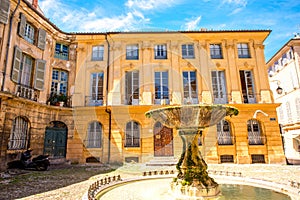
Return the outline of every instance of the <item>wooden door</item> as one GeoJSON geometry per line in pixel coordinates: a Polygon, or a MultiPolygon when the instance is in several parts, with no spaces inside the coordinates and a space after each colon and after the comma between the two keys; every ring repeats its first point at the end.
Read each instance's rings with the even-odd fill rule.
{"type": "Polygon", "coordinates": [[[54,157],[56,158],[61,157],[65,157],[66,155],[67,134],[67,128],[65,127],[60,127],[55,126],[51,127],[47,127],[45,132],[44,149],[44,154],[48,154],[50,157],[54,157]]]}
{"type": "Polygon", "coordinates": [[[161,156],[173,156],[173,133],[172,129],[164,126],[159,122],[157,122],[154,127],[154,156],[160,157],[161,156]]]}

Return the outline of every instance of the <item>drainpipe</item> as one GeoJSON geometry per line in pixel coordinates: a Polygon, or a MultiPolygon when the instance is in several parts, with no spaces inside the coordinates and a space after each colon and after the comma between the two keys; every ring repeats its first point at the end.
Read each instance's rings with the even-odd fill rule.
{"type": "Polygon", "coordinates": [[[106,107],[105,112],[108,113],[109,117],[109,124],[108,141],[108,153],[107,162],[109,165],[110,161],[111,147],[111,109],[108,108],[108,92],[109,86],[108,88],[109,82],[109,77],[110,55],[110,44],[107,38],[107,34],[105,34],[105,39],[107,43],[108,49],[107,54],[107,67],[106,84],[106,107]]]}
{"type": "Polygon", "coordinates": [[[8,59],[9,50],[11,38],[12,26],[13,18],[16,12],[16,11],[20,4],[20,0],[18,0],[18,3],[13,12],[10,18],[9,24],[8,41],[7,40],[6,54],[4,66],[3,77],[2,81],[1,90],[2,92],[4,89],[4,87],[6,76],[7,67],[8,59]]]}

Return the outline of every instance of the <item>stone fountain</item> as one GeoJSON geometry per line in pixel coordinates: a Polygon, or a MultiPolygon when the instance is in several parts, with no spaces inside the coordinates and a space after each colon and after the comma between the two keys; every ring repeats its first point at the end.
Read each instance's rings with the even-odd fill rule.
{"type": "Polygon", "coordinates": [[[202,131],[207,127],[215,125],[226,116],[238,115],[238,110],[233,107],[221,105],[210,105],[202,104],[200,105],[193,105],[173,106],[165,107],[148,111],[145,115],[148,117],[160,122],[164,125],[170,128],[174,128],[178,130],[183,142],[183,151],[176,167],[178,171],[178,175],[171,184],[171,190],[176,194],[180,193],[180,196],[187,197],[197,197],[201,198],[218,196],[221,193],[218,185],[213,178],[209,177],[207,170],[207,166],[198,148],[198,136],[202,136],[202,131]]]}

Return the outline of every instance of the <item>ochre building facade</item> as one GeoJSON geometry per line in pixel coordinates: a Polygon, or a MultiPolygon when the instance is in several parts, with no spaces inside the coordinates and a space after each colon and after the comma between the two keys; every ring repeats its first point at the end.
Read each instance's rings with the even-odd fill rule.
{"type": "Polygon", "coordinates": [[[177,130],[166,127],[159,123],[145,117],[145,111],[165,106],[192,104],[223,104],[233,106],[239,109],[239,116],[225,118],[217,125],[204,131],[203,137],[199,139],[199,147],[208,163],[285,163],[281,137],[277,120],[276,109],[280,104],[275,104],[270,90],[265,62],[263,41],[269,36],[270,30],[231,30],[217,31],[211,30],[189,31],[150,32],[66,33],[62,31],[44,17],[36,2],[4,0],[1,9],[0,34],[1,92],[0,150],[1,167],[5,169],[5,163],[18,157],[19,153],[30,147],[34,154],[48,153],[52,160],[69,160],[74,163],[96,162],[107,163],[139,162],[146,163],[156,159],[178,158],[182,150],[182,142],[177,130]]]}

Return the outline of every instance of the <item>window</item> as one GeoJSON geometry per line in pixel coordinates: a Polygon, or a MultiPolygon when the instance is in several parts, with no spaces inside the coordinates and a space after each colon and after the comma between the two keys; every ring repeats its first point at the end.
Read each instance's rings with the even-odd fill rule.
{"type": "Polygon", "coordinates": [[[252,120],[248,120],[247,124],[248,134],[248,139],[249,145],[264,145],[265,139],[262,135],[261,133],[261,129],[260,124],[257,120],[253,119],[252,120]]]}
{"type": "Polygon", "coordinates": [[[292,113],[291,109],[290,102],[286,102],[286,111],[288,119],[288,123],[292,123],[293,121],[292,113]]]}
{"type": "Polygon", "coordinates": [[[192,44],[183,44],[182,47],[182,57],[185,58],[194,58],[194,45],[192,44]]]}
{"type": "Polygon", "coordinates": [[[102,146],[102,126],[99,122],[95,121],[95,122],[90,123],[88,127],[88,133],[86,143],[86,147],[89,148],[101,148],[102,146]]]}
{"type": "Polygon", "coordinates": [[[99,45],[97,46],[93,46],[92,49],[92,60],[95,61],[103,61],[104,53],[104,47],[103,45],[99,45]]]}
{"type": "Polygon", "coordinates": [[[217,132],[218,144],[221,145],[231,145],[233,144],[231,135],[231,131],[229,122],[225,120],[221,120],[218,124],[217,122],[217,132]]]}
{"type": "Polygon", "coordinates": [[[234,163],[234,156],[232,155],[220,155],[220,159],[221,163],[234,163]]]}
{"type": "Polygon", "coordinates": [[[126,48],[126,59],[129,60],[138,60],[139,58],[139,49],[138,44],[134,44],[136,45],[127,45],[126,48]]]}
{"type": "Polygon", "coordinates": [[[227,102],[226,89],[225,72],[223,71],[213,71],[211,72],[212,80],[212,86],[214,99],[214,103],[217,104],[226,104],[227,102]]]}
{"type": "Polygon", "coordinates": [[[55,53],[54,57],[60,59],[64,60],[68,60],[69,48],[68,46],[63,44],[57,43],[56,42],[55,53]]]}
{"type": "Polygon", "coordinates": [[[238,58],[250,58],[250,54],[248,44],[246,43],[239,43],[237,44],[238,54],[238,58]]]}
{"type": "Polygon", "coordinates": [[[98,72],[100,73],[92,73],[91,76],[91,94],[90,104],[88,105],[103,105],[103,89],[104,77],[104,73],[102,72],[98,72]]]}
{"type": "Polygon", "coordinates": [[[251,156],[252,164],[259,163],[265,163],[265,156],[261,154],[254,154],[252,155],[251,156]]]}
{"type": "Polygon", "coordinates": [[[67,95],[68,81],[68,72],[59,70],[58,69],[54,69],[52,73],[51,93],[52,94],[58,94],[56,95],[62,94],[67,95]]]}
{"type": "Polygon", "coordinates": [[[20,15],[19,31],[18,32],[20,36],[30,43],[36,45],[41,49],[43,50],[45,49],[46,41],[46,31],[43,29],[38,29],[38,32],[37,30],[31,23],[27,22],[26,16],[22,13],[20,15]]]}
{"type": "Polygon", "coordinates": [[[0,23],[7,24],[8,22],[9,15],[10,9],[10,0],[0,0],[0,23]]]}
{"type": "Polygon", "coordinates": [[[195,71],[186,71],[184,72],[183,73],[183,79],[184,99],[184,103],[187,104],[196,104],[198,103],[197,90],[196,73],[195,71]]]}
{"type": "Polygon", "coordinates": [[[222,49],[221,44],[210,44],[210,55],[212,59],[221,59],[223,58],[222,53],[222,49]]]}
{"type": "Polygon", "coordinates": [[[155,59],[167,59],[167,49],[165,44],[161,44],[163,45],[156,45],[155,48],[155,59]]]}
{"type": "Polygon", "coordinates": [[[36,60],[30,56],[26,54],[22,53],[22,51],[19,47],[15,46],[13,65],[12,69],[11,76],[12,81],[22,86],[22,87],[26,87],[29,88],[34,87],[35,89],[42,90],[44,89],[44,81],[45,71],[46,61],[37,59],[36,60]]]}
{"type": "Polygon", "coordinates": [[[244,103],[254,103],[256,102],[254,90],[254,84],[252,76],[252,71],[246,70],[241,70],[240,73],[240,78],[242,90],[243,100],[244,103]]]}
{"type": "Polygon", "coordinates": [[[27,23],[26,22],[25,29],[25,34],[24,36],[25,40],[26,40],[31,43],[33,44],[34,42],[35,30],[33,26],[31,24],[27,23]]]}
{"type": "Polygon", "coordinates": [[[21,117],[18,117],[14,119],[12,128],[8,144],[8,149],[11,150],[23,150],[28,148],[29,146],[29,126],[28,121],[21,117]]]}
{"type": "Polygon", "coordinates": [[[131,72],[126,72],[125,79],[125,93],[126,103],[129,105],[138,105],[139,103],[139,71],[129,71],[131,72]]]}
{"type": "Polygon", "coordinates": [[[140,126],[137,122],[133,121],[131,121],[126,124],[125,139],[125,147],[139,147],[140,145],[140,126]]]}
{"type": "Polygon", "coordinates": [[[155,104],[169,104],[169,97],[168,80],[168,72],[155,72],[155,104]]]}
{"type": "Polygon", "coordinates": [[[300,119],[300,99],[298,96],[295,100],[296,110],[298,122],[300,119]]]}

